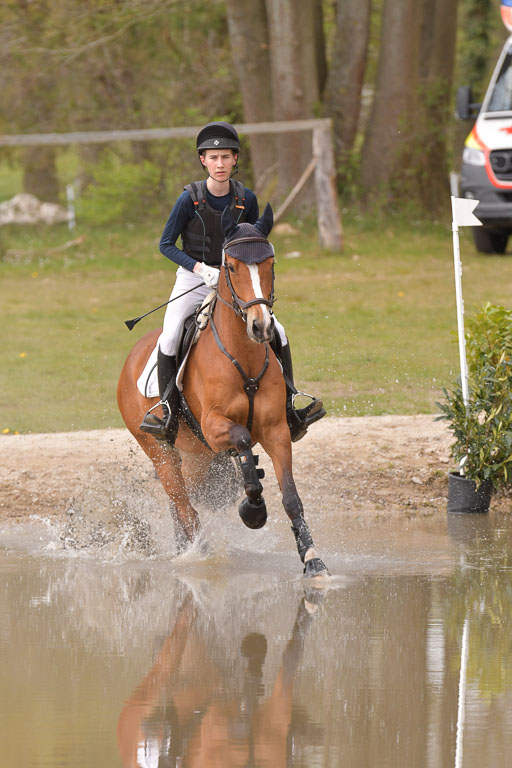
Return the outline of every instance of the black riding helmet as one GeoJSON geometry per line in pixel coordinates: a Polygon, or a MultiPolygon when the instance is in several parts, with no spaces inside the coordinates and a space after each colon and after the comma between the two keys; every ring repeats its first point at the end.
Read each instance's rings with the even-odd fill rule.
{"type": "Polygon", "coordinates": [[[234,127],[228,123],[224,122],[211,122],[204,126],[199,132],[197,136],[196,143],[197,150],[199,154],[208,149],[230,149],[239,154],[240,148],[240,142],[238,134],[234,127]]]}

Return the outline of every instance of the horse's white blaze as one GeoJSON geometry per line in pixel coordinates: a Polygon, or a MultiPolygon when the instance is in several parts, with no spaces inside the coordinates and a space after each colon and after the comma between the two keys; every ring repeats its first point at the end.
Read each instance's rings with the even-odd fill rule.
{"type": "MultiPolygon", "coordinates": [[[[250,275],[254,293],[256,298],[264,298],[261,286],[259,271],[257,265],[247,265],[250,275]]],[[[271,321],[271,318],[268,307],[264,304],[260,305],[262,311],[264,327],[267,329],[271,321]]]]}

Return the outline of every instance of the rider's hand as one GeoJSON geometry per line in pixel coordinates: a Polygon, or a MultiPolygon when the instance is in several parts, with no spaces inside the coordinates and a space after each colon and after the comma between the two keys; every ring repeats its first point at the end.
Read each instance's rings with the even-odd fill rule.
{"type": "Polygon", "coordinates": [[[202,262],[198,262],[194,268],[194,272],[200,275],[207,287],[214,288],[217,286],[220,274],[220,270],[212,266],[208,266],[202,262]]]}

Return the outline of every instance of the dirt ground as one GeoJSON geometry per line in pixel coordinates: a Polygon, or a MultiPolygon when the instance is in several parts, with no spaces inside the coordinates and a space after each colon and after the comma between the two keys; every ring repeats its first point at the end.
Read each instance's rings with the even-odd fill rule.
{"type": "MultiPolygon", "coordinates": [[[[446,509],[447,473],[453,466],[449,455],[450,435],[443,423],[434,421],[434,416],[391,416],[360,418],[326,418],[311,428],[307,436],[294,446],[294,473],[300,488],[307,489],[306,496],[328,506],[335,505],[343,515],[360,517],[405,516],[427,516],[446,509]]],[[[100,485],[119,475],[120,469],[135,482],[153,472],[149,461],[125,429],[53,434],[7,435],[0,438],[0,520],[25,520],[31,515],[64,517],[69,510],[70,500],[92,483],[100,485]]],[[[492,509],[506,511],[512,508],[512,497],[498,494],[493,497],[492,509]]],[[[272,471],[266,457],[262,456],[261,464],[270,475],[272,471]]],[[[267,491],[278,495],[277,487],[272,492],[272,481],[265,480],[267,491]]]]}

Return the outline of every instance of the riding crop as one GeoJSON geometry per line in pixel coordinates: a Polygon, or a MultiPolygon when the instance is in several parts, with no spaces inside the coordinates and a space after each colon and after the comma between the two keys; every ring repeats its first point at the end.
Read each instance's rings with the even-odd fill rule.
{"type": "Polygon", "coordinates": [[[143,315],[130,320],[125,321],[125,324],[128,328],[131,331],[136,324],[141,320],[156,311],[162,308],[172,302],[178,299],[196,289],[200,286],[205,284],[203,281],[202,282],[179,295],[173,298],[144,314],[143,315]]]}

